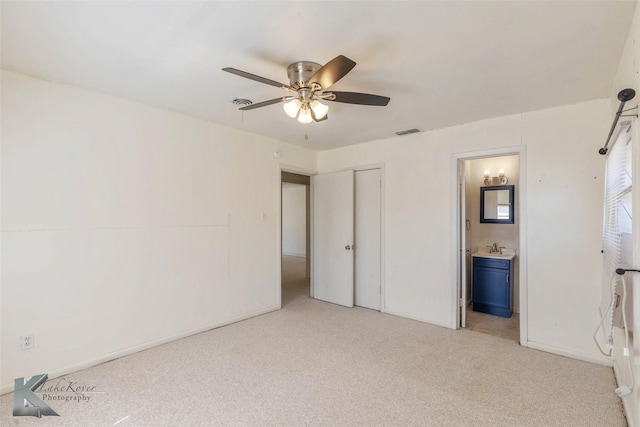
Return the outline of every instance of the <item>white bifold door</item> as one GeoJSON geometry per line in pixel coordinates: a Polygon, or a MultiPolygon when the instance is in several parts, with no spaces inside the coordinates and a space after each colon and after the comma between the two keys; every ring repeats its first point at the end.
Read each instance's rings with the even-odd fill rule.
{"type": "Polygon", "coordinates": [[[313,231],[313,290],[314,298],[352,308],[354,304],[354,252],[352,248],[354,244],[354,171],[344,171],[335,173],[317,175],[313,176],[313,202],[314,206],[313,231]]]}
{"type": "Polygon", "coordinates": [[[380,311],[381,305],[381,169],[372,169],[355,172],[355,305],[380,311]]]}
{"type": "Polygon", "coordinates": [[[350,307],[354,304],[380,310],[380,170],[376,169],[374,174],[367,171],[345,171],[313,176],[313,297],[321,300],[350,307]]]}

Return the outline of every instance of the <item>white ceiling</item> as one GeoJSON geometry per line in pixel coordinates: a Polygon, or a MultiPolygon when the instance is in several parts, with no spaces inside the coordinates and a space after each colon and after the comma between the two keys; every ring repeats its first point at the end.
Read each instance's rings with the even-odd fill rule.
{"type": "Polygon", "coordinates": [[[636,2],[597,1],[427,2],[345,2],[323,1],[276,2],[213,1],[205,2],[1,2],[1,52],[3,68],[91,89],[205,119],[317,150],[390,137],[397,131],[412,128],[430,130],[483,119],[609,96],[615,89],[612,84],[636,2]],[[247,98],[256,103],[288,94],[282,90],[221,71],[222,67],[233,67],[287,84],[286,66],[294,61],[307,60],[324,64],[341,53],[357,62],[357,66],[331,89],[389,96],[391,100],[387,108],[330,103],[329,120],[305,125],[287,117],[279,104],[241,113],[231,102],[235,98],[247,98]]]}

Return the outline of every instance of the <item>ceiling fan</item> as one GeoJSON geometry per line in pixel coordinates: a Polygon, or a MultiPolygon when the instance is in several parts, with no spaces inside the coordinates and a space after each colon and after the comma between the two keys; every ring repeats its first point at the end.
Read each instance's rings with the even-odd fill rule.
{"type": "Polygon", "coordinates": [[[329,101],[353,104],[376,106],[386,106],[391,99],[387,97],[365,93],[349,92],[327,91],[327,89],[342,78],[354,68],[356,63],[343,55],[339,55],[323,66],[314,62],[304,61],[294,62],[288,66],[287,72],[290,83],[288,85],[234,68],[227,67],[222,70],[230,73],[292,92],[290,95],[245,106],[239,110],[250,110],[282,102],[285,113],[292,118],[297,118],[300,123],[320,122],[327,119],[328,106],[319,101],[329,101]]]}

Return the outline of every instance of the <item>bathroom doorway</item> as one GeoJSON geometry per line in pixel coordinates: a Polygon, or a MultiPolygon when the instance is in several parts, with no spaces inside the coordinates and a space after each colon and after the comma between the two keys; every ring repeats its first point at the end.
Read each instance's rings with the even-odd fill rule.
{"type": "Polygon", "coordinates": [[[476,153],[458,159],[458,246],[460,256],[458,266],[458,327],[520,342],[523,338],[522,303],[521,293],[522,239],[523,210],[521,205],[523,185],[521,178],[522,152],[497,152],[476,153]],[[504,201],[497,209],[513,207],[514,213],[511,223],[481,219],[481,211],[486,212],[480,193],[493,189],[506,191],[513,186],[513,198],[511,202],[504,201]]]}

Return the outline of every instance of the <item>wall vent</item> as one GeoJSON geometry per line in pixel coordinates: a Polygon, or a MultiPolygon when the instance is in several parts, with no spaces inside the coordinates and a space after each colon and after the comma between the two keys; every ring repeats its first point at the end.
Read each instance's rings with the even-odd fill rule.
{"type": "Polygon", "coordinates": [[[399,136],[416,133],[422,132],[422,131],[416,128],[411,128],[413,129],[409,129],[395,132],[395,134],[399,136]]]}
{"type": "Polygon", "coordinates": [[[245,106],[252,105],[253,103],[251,100],[243,98],[236,98],[231,101],[233,103],[231,104],[245,106]]]}

